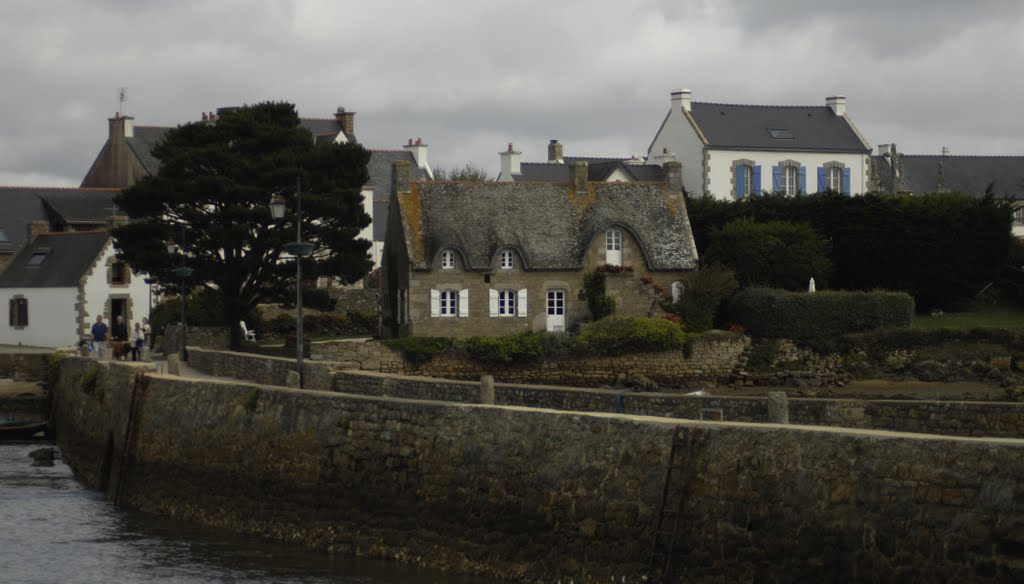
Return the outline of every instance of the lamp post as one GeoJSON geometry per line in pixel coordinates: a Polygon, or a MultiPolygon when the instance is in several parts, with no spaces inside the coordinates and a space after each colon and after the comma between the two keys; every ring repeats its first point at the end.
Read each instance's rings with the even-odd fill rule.
{"type": "MultiPolygon", "coordinates": [[[[299,378],[299,388],[303,388],[303,370],[304,344],[301,258],[311,255],[315,244],[302,241],[301,177],[298,177],[296,188],[296,241],[284,244],[285,251],[295,257],[296,269],[296,306],[297,310],[296,325],[296,367],[299,378]]],[[[280,220],[284,217],[286,205],[285,199],[282,195],[276,194],[271,197],[270,208],[272,217],[276,220],[280,220]]]]}
{"type": "Polygon", "coordinates": [[[185,301],[186,279],[191,276],[193,272],[192,268],[185,266],[185,239],[186,235],[184,223],[182,224],[181,245],[177,245],[173,240],[167,242],[167,252],[173,255],[176,251],[180,251],[181,265],[172,272],[181,279],[180,301],[181,317],[181,357],[183,361],[188,361],[188,356],[186,346],[187,333],[185,301]]]}

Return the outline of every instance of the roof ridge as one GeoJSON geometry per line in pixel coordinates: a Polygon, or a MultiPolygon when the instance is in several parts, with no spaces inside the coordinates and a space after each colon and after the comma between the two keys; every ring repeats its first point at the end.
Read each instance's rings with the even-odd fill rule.
{"type": "MultiPolygon", "coordinates": [[[[1024,159],[1024,154],[1006,155],[965,154],[913,154],[897,153],[902,157],[917,157],[922,158],[926,157],[943,158],[1020,158],[1024,159]]],[[[877,154],[874,156],[882,156],[877,154]]]]}
{"type": "Polygon", "coordinates": [[[793,109],[800,108],[827,108],[830,106],[824,105],[782,105],[760,104],[738,104],[715,102],[693,102],[693,104],[709,105],[723,107],[749,107],[772,108],[784,109],[789,108],[793,109]]]}
{"type": "Polygon", "coordinates": [[[0,189],[21,189],[44,190],[86,191],[121,191],[121,188],[109,187],[66,187],[44,186],[29,186],[7,185],[0,185],[0,189]]]}
{"type": "Polygon", "coordinates": [[[36,235],[38,236],[49,236],[54,235],[54,236],[77,235],[89,235],[103,233],[110,233],[105,229],[92,229],[94,230],[75,231],[53,232],[43,232],[36,235]]]}

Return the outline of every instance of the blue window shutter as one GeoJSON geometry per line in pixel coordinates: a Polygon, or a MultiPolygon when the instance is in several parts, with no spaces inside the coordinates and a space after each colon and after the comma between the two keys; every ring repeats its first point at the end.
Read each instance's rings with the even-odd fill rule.
{"type": "Polygon", "coordinates": [[[752,186],[751,191],[753,195],[760,195],[762,190],[761,181],[761,165],[754,165],[752,172],[752,186]]]}
{"type": "Polygon", "coordinates": [[[744,197],[745,190],[745,169],[748,168],[744,165],[737,165],[734,171],[736,190],[735,194],[738,199],[744,197]]]}
{"type": "Polygon", "coordinates": [[[800,166],[798,174],[798,193],[806,193],[806,167],[800,166]]]}
{"type": "Polygon", "coordinates": [[[842,174],[842,193],[847,195],[851,194],[851,173],[850,168],[844,168],[842,174]]]}
{"type": "Polygon", "coordinates": [[[772,167],[773,183],[773,192],[780,192],[782,189],[781,182],[782,184],[781,175],[781,167],[776,165],[772,167]]]}
{"type": "Polygon", "coordinates": [[[818,181],[818,192],[824,192],[828,189],[827,176],[827,169],[824,167],[818,167],[817,171],[818,181]]]}

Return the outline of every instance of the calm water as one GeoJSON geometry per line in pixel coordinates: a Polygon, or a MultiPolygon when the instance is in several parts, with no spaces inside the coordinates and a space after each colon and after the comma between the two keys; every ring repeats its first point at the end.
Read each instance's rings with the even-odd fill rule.
{"type": "Polygon", "coordinates": [[[382,584],[389,583],[483,584],[484,580],[465,578],[388,563],[340,558],[186,524],[115,507],[100,493],[86,489],[58,457],[53,467],[33,467],[29,452],[49,444],[0,443],[0,582],[23,583],[211,583],[310,583],[382,584]]]}

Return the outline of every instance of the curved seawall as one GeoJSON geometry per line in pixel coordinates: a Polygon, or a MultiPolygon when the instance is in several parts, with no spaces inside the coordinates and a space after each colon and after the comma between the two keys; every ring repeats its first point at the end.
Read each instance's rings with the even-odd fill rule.
{"type": "Polygon", "coordinates": [[[676,427],[681,429],[676,459],[679,496],[666,507],[682,510],[672,557],[683,580],[709,582],[760,579],[764,581],[894,579],[1005,581],[1024,575],[1024,440],[939,437],[856,430],[691,421],[383,398],[181,378],[147,373],[145,365],[115,364],[67,358],[56,397],[57,435],[67,459],[87,482],[137,508],[348,553],[385,557],[525,581],[637,581],[646,572],[676,427]]]}

